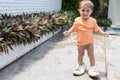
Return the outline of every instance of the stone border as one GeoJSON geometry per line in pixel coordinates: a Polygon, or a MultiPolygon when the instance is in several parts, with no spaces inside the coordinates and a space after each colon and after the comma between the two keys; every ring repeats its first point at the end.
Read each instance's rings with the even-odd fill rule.
{"type": "Polygon", "coordinates": [[[111,35],[120,35],[120,28],[118,27],[112,27],[108,28],[108,30],[106,32],[111,35]]]}

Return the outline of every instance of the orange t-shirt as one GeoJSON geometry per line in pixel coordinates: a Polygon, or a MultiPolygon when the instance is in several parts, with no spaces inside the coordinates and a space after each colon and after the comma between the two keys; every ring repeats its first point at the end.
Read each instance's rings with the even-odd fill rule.
{"type": "Polygon", "coordinates": [[[93,43],[94,39],[93,31],[98,32],[100,29],[97,24],[96,20],[95,19],[91,17],[87,20],[83,20],[81,17],[77,17],[74,22],[74,23],[71,28],[73,30],[71,31],[76,31],[77,33],[77,45],[86,45],[92,43],[93,43]]]}

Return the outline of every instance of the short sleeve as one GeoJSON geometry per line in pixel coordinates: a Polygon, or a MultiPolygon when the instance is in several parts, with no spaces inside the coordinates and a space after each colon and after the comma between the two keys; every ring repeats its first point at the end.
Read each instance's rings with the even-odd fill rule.
{"type": "Polygon", "coordinates": [[[98,25],[96,20],[94,20],[94,26],[93,30],[96,32],[97,32],[101,29],[98,25]]]}
{"type": "Polygon", "coordinates": [[[79,26],[78,22],[75,18],[75,20],[71,28],[73,32],[74,31],[77,31],[77,27],[79,26]]]}

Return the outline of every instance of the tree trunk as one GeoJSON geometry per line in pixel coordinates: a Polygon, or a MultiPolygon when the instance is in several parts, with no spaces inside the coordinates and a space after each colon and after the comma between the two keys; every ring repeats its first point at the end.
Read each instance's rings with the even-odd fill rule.
{"type": "Polygon", "coordinates": [[[108,6],[105,2],[104,4],[104,0],[98,0],[99,5],[98,8],[93,15],[95,18],[98,18],[99,16],[103,16],[105,12],[108,8],[108,6]]]}

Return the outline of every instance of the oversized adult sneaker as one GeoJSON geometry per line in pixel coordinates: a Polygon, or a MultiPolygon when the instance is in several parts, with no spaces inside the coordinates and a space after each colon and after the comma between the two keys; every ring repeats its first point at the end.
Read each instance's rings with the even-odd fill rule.
{"type": "Polygon", "coordinates": [[[77,65],[76,69],[74,70],[73,75],[78,76],[79,76],[85,73],[85,68],[86,70],[84,63],[81,65],[77,65]]]}
{"type": "Polygon", "coordinates": [[[91,77],[99,77],[100,74],[98,70],[95,66],[91,66],[88,71],[88,75],[91,77]]]}

